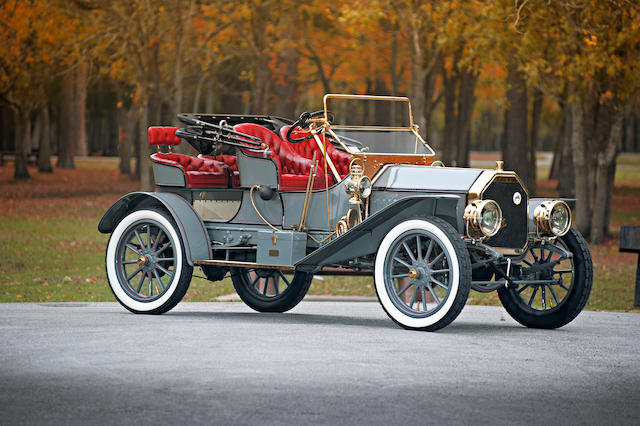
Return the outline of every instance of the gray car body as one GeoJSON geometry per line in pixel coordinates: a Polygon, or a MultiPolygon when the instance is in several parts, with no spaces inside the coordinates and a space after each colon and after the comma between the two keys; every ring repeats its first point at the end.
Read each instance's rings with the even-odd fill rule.
{"type": "MultiPolygon", "coordinates": [[[[274,232],[262,219],[256,209],[273,225],[281,229],[280,233],[294,233],[293,228],[299,223],[305,196],[305,191],[276,191],[272,199],[264,200],[255,193],[251,196],[250,187],[254,185],[277,187],[278,178],[275,163],[267,158],[248,156],[237,150],[241,187],[238,189],[219,189],[185,188],[184,177],[177,173],[175,167],[154,164],[154,173],[161,192],[139,192],[126,195],[119,200],[106,212],[99,225],[100,232],[111,233],[121,219],[131,211],[149,206],[155,206],[166,210],[176,223],[186,247],[187,260],[192,265],[199,261],[213,259],[213,250],[234,246],[255,247],[259,259],[268,248],[269,241],[264,232],[274,232]],[[240,200],[240,207],[232,219],[224,221],[203,220],[193,207],[194,200],[240,200]]],[[[292,247],[279,247],[285,254],[274,258],[272,264],[291,267],[312,272],[326,265],[339,264],[358,257],[375,254],[381,240],[394,225],[409,218],[435,216],[448,222],[463,235],[464,231],[463,215],[469,189],[486,170],[403,165],[389,165],[375,178],[368,204],[368,217],[341,236],[319,243],[310,238],[306,238],[305,250],[301,250],[299,234],[283,240],[291,241],[292,247]]],[[[311,192],[309,212],[306,223],[309,233],[319,240],[326,238],[351,206],[344,188],[347,177],[327,190],[316,190],[311,192]],[[330,206],[328,221],[327,198],[330,206]]],[[[530,224],[533,208],[545,199],[531,199],[529,211],[530,224]]]]}

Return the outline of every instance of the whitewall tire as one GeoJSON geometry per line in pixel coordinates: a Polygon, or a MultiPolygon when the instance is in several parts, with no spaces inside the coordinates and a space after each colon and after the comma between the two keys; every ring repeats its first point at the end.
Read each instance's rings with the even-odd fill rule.
{"type": "Polygon", "coordinates": [[[105,258],[107,275],[110,287],[117,300],[127,309],[136,313],[160,314],[172,309],[183,297],[190,284],[193,268],[187,263],[183,241],[173,220],[163,210],[152,208],[131,212],[117,225],[110,237],[105,258]]]}
{"type": "Polygon", "coordinates": [[[375,286],[379,301],[390,318],[403,327],[410,329],[433,331],[446,326],[458,316],[465,304],[469,293],[471,281],[471,270],[468,252],[458,232],[449,223],[435,217],[421,219],[410,219],[400,223],[390,230],[381,242],[376,257],[374,273],[375,286]]]}

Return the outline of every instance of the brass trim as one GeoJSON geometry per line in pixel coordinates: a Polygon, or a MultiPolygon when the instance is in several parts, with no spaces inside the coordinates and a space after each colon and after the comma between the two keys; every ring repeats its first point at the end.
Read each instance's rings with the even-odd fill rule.
{"type": "Polygon", "coordinates": [[[295,266],[279,265],[265,264],[261,264],[250,262],[235,261],[215,260],[195,260],[193,265],[202,265],[223,266],[238,267],[257,268],[270,269],[291,270],[295,270],[295,266]]]}
{"type": "Polygon", "coordinates": [[[346,222],[349,229],[357,225],[362,221],[362,217],[360,209],[360,206],[356,206],[355,208],[350,208],[347,213],[346,218],[346,222]]]}
{"type": "Polygon", "coordinates": [[[417,276],[418,278],[419,272],[415,269],[410,269],[408,273],[408,277],[411,279],[415,279],[417,276]]]}
{"type": "Polygon", "coordinates": [[[353,154],[353,155],[362,159],[365,171],[364,174],[372,180],[372,186],[386,168],[392,166],[428,166],[432,164],[433,160],[433,156],[425,154],[424,155],[414,154],[376,154],[362,153],[360,154],[353,154]],[[399,159],[393,157],[403,157],[399,159]]]}
{"type": "Polygon", "coordinates": [[[517,174],[513,171],[495,170],[484,170],[470,188],[467,198],[467,205],[477,200],[481,200],[484,192],[489,185],[497,179],[502,178],[515,178],[517,182],[521,185],[527,197],[527,209],[525,221],[526,225],[527,238],[522,248],[497,247],[493,246],[492,247],[505,255],[518,255],[523,253],[528,244],[529,216],[528,212],[529,194],[527,189],[517,174]]]}
{"type": "Polygon", "coordinates": [[[414,130],[408,127],[398,126],[379,126],[357,125],[338,125],[330,124],[334,129],[349,130],[361,130],[384,131],[401,131],[410,132],[414,130]]]}
{"type": "Polygon", "coordinates": [[[327,155],[326,149],[324,145],[321,141],[317,134],[318,133],[312,133],[315,140],[322,153],[325,160],[326,164],[328,164],[330,169],[336,180],[336,183],[341,181],[340,175],[338,172],[329,155],[327,155]]]}
{"type": "MultiPolygon", "coordinates": [[[[408,97],[388,96],[366,95],[338,94],[325,94],[323,98],[324,116],[324,125],[346,150],[348,153],[357,154],[350,150],[342,143],[337,135],[329,129],[332,127],[335,129],[356,130],[391,131],[402,131],[413,132],[423,145],[426,148],[430,151],[430,155],[435,156],[435,153],[425,140],[420,136],[418,127],[414,122],[411,103],[408,97]],[[334,125],[330,124],[328,120],[328,114],[327,101],[330,99],[343,99],[366,100],[373,100],[399,102],[406,102],[408,106],[410,123],[409,126],[382,126],[334,125]]],[[[416,142],[416,155],[424,155],[422,154],[417,154],[417,140],[416,142]]]]}
{"type": "Polygon", "coordinates": [[[343,217],[337,222],[336,227],[336,231],[335,231],[337,236],[341,236],[342,235],[348,231],[348,225],[346,221],[346,217],[343,217]]]}
{"type": "Polygon", "coordinates": [[[367,95],[338,94],[325,94],[323,98],[323,103],[325,115],[325,121],[328,121],[327,106],[327,99],[352,99],[388,101],[401,102],[406,102],[409,108],[410,128],[414,128],[414,123],[413,119],[411,103],[409,98],[405,97],[391,96],[367,95]]]}
{"type": "Polygon", "coordinates": [[[527,201],[529,198],[529,194],[527,189],[519,177],[515,172],[511,171],[484,170],[476,180],[471,187],[468,194],[468,203],[482,198],[482,195],[487,187],[497,178],[515,178],[520,184],[524,190],[527,196],[527,201]]]}

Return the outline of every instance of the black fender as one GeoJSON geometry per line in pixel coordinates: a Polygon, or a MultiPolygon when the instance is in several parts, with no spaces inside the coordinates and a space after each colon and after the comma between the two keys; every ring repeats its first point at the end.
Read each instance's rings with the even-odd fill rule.
{"type": "Polygon", "coordinates": [[[427,195],[417,195],[401,199],[370,216],[364,221],[350,229],[346,233],[324,245],[300,260],[295,265],[297,269],[307,272],[314,272],[323,266],[342,262],[357,257],[376,253],[380,243],[386,234],[397,224],[411,218],[434,216],[441,218],[449,223],[462,234],[462,217],[466,199],[464,195],[456,194],[429,194],[427,195]]]}
{"type": "Polygon", "coordinates": [[[98,229],[101,233],[111,233],[126,215],[140,207],[158,205],[162,206],[172,217],[177,225],[185,247],[185,252],[189,265],[193,266],[193,260],[212,259],[211,243],[203,221],[191,205],[184,198],[172,193],[158,192],[135,192],[123,196],[110,207],[99,222],[98,229]]]}

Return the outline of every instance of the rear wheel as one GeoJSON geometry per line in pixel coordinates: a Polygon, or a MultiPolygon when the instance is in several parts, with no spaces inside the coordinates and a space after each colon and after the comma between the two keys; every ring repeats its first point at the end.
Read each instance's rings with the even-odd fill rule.
{"type": "Polygon", "coordinates": [[[285,312],[296,306],[305,297],[313,278],[313,274],[296,271],[293,275],[277,269],[245,268],[231,268],[231,278],[237,293],[246,304],[253,309],[260,312],[285,312]]]}
{"type": "Polygon", "coordinates": [[[193,267],[188,264],[184,250],[184,244],[173,220],[162,210],[150,208],[131,212],[117,225],[110,237],[105,258],[108,281],[114,296],[127,309],[135,313],[161,314],[170,310],[180,301],[188,289],[192,275],[193,267]]]}
{"type": "Polygon", "coordinates": [[[567,234],[552,243],[531,246],[520,263],[513,266],[510,278],[518,282],[518,286],[511,286],[497,290],[499,297],[507,312],[518,322],[528,327],[549,329],[561,327],[572,321],[586,305],[592,287],[593,275],[592,260],[585,240],[577,230],[571,228],[567,234]],[[564,252],[570,252],[572,257],[565,255],[564,252]],[[557,250],[556,246],[564,250],[557,250]]]}

